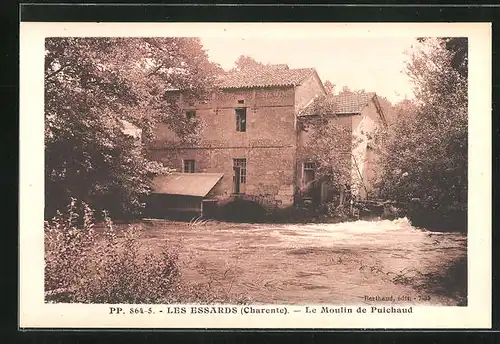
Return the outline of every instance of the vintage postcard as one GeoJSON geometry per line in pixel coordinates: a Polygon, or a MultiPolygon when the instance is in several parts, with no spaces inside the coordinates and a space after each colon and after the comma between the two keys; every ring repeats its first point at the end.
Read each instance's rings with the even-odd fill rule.
{"type": "Polygon", "coordinates": [[[61,23],[20,22],[20,328],[36,328],[491,328],[491,304],[491,24],[485,23],[61,23]]]}

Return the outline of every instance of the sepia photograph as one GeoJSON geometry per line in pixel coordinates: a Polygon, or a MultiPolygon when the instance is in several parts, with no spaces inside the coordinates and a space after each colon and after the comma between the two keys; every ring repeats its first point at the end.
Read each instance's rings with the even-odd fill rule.
{"type": "MultiPolygon", "coordinates": [[[[203,35],[202,25],[197,34],[143,35],[139,37],[122,35],[51,35],[43,38],[43,304],[104,304],[111,314],[123,311],[114,305],[163,305],[161,312],[172,314],[231,314],[240,312],[252,314],[292,312],[277,305],[302,306],[293,312],[336,314],[356,312],[357,305],[374,314],[412,314],[421,306],[468,308],[470,291],[468,238],[470,234],[469,195],[470,134],[469,129],[469,38],[465,35],[365,35],[341,36],[203,35]]],[[[156,312],[148,307],[135,312],[156,312]]]]}

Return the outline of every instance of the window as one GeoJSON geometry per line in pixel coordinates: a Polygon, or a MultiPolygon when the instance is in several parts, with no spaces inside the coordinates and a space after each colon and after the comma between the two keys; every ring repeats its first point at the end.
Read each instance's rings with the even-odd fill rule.
{"type": "Polygon", "coordinates": [[[195,160],[183,160],[183,173],[194,173],[195,169],[195,160]]]}
{"type": "Polygon", "coordinates": [[[246,159],[242,158],[244,159],[233,159],[233,168],[239,170],[239,183],[241,184],[245,184],[246,182],[246,159]]]}
{"type": "Polygon", "coordinates": [[[196,118],[196,110],[189,110],[187,111],[186,112],[186,118],[190,121],[194,121],[196,118]]]}
{"type": "Polygon", "coordinates": [[[246,108],[237,108],[236,110],[235,108],[236,120],[236,131],[241,132],[246,132],[246,108]]]}
{"type": "Polygon", "coordinates": [[[304,162],[303,165],[303,181],[304,185],[306,185],[311,182],[315,179],[315,164],[311,162],[304,162]]]}
{"type": "Polygon", "coordinates": [[[238,99],[238,104],[244,104],[244,100],[240,99],[239,101],[238,99]]]}

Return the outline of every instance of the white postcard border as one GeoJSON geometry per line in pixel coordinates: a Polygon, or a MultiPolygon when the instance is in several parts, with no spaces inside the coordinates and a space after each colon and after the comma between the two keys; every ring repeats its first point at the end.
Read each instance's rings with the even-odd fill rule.
{"type": "MultiPolygon", "coordinates": [[[[20,27],[20,184],[19,236],[20,244],[19,268],[20,288],[19,293],[20,327],[125,328],[491,328],[491,88],[491,23],[189,23],[59,23],[21,22],[20,27]],[[386,314],[356,313],[357,306],[346,306],[354,309],[354,314],[305,314],[305,306],[269,305],[266,308],[286,307],[288,314],[170,314],[157,312],[153,315],[110,315],[110,305],[60,304],[44,304],[43,280],[44,138],[44,100],[43,87],[44,37],[79,36],[152,36],[259,37],[258,35],[275,38],[320,36],[407,37],[469,37],[469,163],[468,306],[464,307],[447,307],[413,306],[413,314],[386,314]]],[[[152,306],[157,310],[168,305],[141,305],[145,310],[152,306]]],[[[121,305],[127,312],[133,305],[121,305]]],[[[238,306],[239,313],[243,306],[238,306]]]]}

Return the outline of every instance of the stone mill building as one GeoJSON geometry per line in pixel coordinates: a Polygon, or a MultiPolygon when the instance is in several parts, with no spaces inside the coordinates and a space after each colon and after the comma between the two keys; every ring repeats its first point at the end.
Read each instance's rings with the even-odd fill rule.
{"type": "MultiPolygon", "coordinates": [[[[285,207],[293,205],[296,192],[308,182],[314,179],[314,165],[298,158],[298,148],[302,141],[298,122],[304,109],[318,97],[325,96],[326,92],[322,82],[314,68],[291,69],[286,65],[273,65],[263,68],[229,72],[220,80],[219,91],[206,100],[195,102],[185,98],[180,90],[171,92],[178,97],[184,115],[199,124],[199,141],[195,144],[183,144],[179,137],[165,124],[158,125],[156,132],[157,139],[148,152],[151,157],[178,171],[169,175],[157,177],[154,183],[154,194],[159,207],[177,211],[187,211],[203,214],[215,204],[239,197],[270,206],[285,207]]],[[[372,94],[366,99],[344,99],[339,111],[347,110],[346,116],[360,115],[360,120],[350,121],[348,125],[358,125],[364,117],[375,118],[380,111],[377,107],[376,96],[372,94]],[[361,115],[365,108],[370,110],[367,115],[361,115]],[[373,107],[375,115],[370,112],[373,107]]]]}

